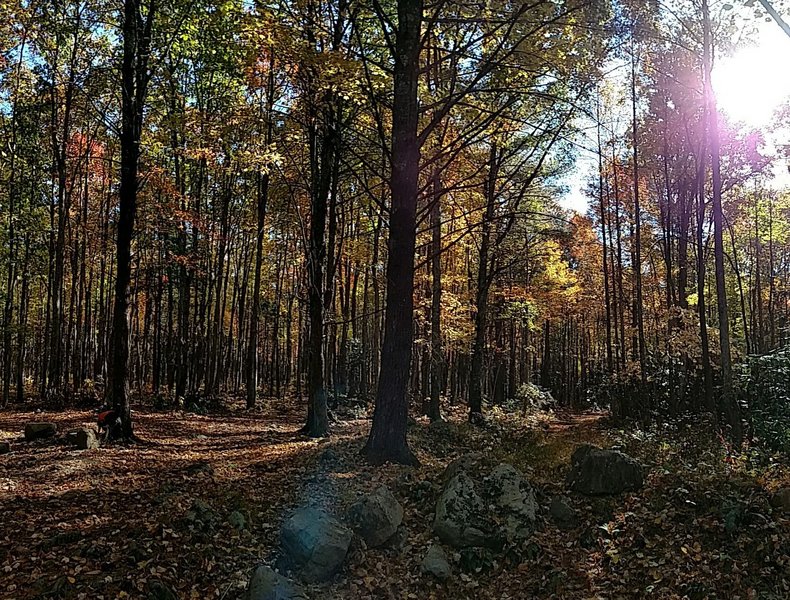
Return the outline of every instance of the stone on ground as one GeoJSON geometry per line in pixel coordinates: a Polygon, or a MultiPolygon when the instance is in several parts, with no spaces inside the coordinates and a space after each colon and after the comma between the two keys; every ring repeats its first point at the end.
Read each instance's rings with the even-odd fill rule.
{"type": "Polygon", "coordinates": [[[492,499],[496,507],[496,511],[500,518],[504,517],[504,533],[506,538],[511,541],[528,537],[534,530],[536,517],[537,505],[533,488],[516,468],[509,464],[504,463],[495,467],[486,479],[486,496],[492,499]]]}
{"type": "Polygon", "coordinates": [[[575,527],[578,521],[576,512],[568,503],[565,499],[556,496],[552,499],[549,510],[550,515],[555,524],[562,529],[571,529],[575,527]]]}
{"type": "Polygon", "coordinates": [[[446,483],[436,505],[434,524],[434,531],[442,541],[451,546],[458,548],[480,545],[484,545],[486,536],[483,532],[487,529],[485,521],[485,505],[477,491],[474,482],[462,469],[446,483]]]}
{"type": "Polygon", "coordinates": [[[452,571],[446,555],[443,549],[439,546],[434,544],[429,549],[422,560],[420,568],[422,573],[428,574],[440,580],[447,580],[451,575],[452,571]]]}
{"type": "Polygon", "coordinates": [[[778,490],[771,496],[771,505],[780,511],[786,513],[790,513],[790,487],[786,487],[778,490]]]}
{"type": "Polygon", "coordinates": [[[26,441],[30,441],[54,437],[57,432],[57,427],[55,423],[47,422],[33,422],[25,425],[24,437],[26,441]]]}
{"type": "Polygon", "coordinates": [[[498,547],[504,542],[517,542],[525,539],[535,530],[537,505],[533,488],[518,470],[511,465],[502,463],[493,468],[486,476],[482,476],[484,462],[474,455],[466,459],[462,457],[449,465],[445,472],[453,476],[443,486],[436,507],[434,525],[434,531],[443,542],[456,548],[481,547],[498,547]]]}
{"type": "Polygon", "coordinates": [[[77,448],[82,450],[89,449],[95,449],[99,447],[99,442],[96,433],[93,429],[82,428],[77,430],[75,436],[75,443],[77,448]]]}
{"type": "Polygon", "coordinates": [[[365,541],[368,547],[376,547],[382,545],[394,535],[402,521],[404,512],[402,507],[387,486],[381,486],[373,492],[365,496],[351,507],[349,514],[349,520],[353,528],[365,541]]]}
{"type": "Polygon", "coordinates": [[[296,511],[283,525],[280,538],[287,563],[296,569],[300,577],[306,582],[317,582],[329,580],[340,568],[347,554],[352,538],[352,532],[323,510],[312,507],[305,507],[296,511]]]}
{"type": "Polygon", "coordinates": [[[578,448],[574,453],[571,460],[571,469],[567,477],[566,483],[571,490],[587,495],[598,495],[617,494],[627,491],[634,491],[640,489],[643,485],[644,476],[642,466],[633,458],[623,453],[617,451],[600,449],[593,446],[585,445],[578,448]]]}
{"type": "Polygon", "coordinates": [[[305,600],[308,598],[301,587],[295,584],[285,577],[277,573],[268,566],[262,564],[257,566],[251,577],[245,594],[242,600],[305,600]]]}

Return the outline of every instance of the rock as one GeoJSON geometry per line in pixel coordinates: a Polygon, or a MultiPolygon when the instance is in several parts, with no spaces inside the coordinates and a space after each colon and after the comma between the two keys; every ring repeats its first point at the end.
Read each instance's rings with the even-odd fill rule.
{"type": "Polygon", "coordinates": [[[63,434],[63,440],[67,443],[71,445],[76,445],[77,431],[79,430],[70,430],[63,434]]]}
{"type": "Polygon", "coordinates": [[[186,521],[191,524],[202,530],[211,530],[218,520],[218,516],[215,510],[206,502],[200,499],[195,499],[192,504],[190,509],[185,516],[186,521]]]}
{"type": "Polygon", "coordinates": [[[476,474],[480,472],[483,461],[483,454],[474,452],[465,454],[455,459],[448,464],[441,476],[440,480],[445,484],[462,471],[468,474],[476,474]]]}
{"type": "Polygon", "coordinates": [[[402,507],[387,486],[381,486],[373,492],[368,494],[352,506],[349,512],[349,520],[353,528],[365,541],[368,547],[376,547],[382,545],[395,533],[402,521],[404,512],[402,507]]]}
{"type": "Polygon", "coordinates": [[[549,510],[552,520],[562,529],[571,529],[575,527],[578,521],[576,511],[568,504],[566,500],[560,497],[554,497],[551,502],[549,510]]]}
{"type": "Polygon", "coordinates": [[[588,495],[596,495],[617,494],[627,491],[635,491],[642,487],[644,478],[642,466],[635,460],[626,454],[617,451],[600,449],[589,445],[579,447],[574,453],[571,460],[571,469],[567,477],[566,483],[571,490],[588,495]]]}
{"type": "Polygon", "coordinates": [[[534,530],[537,508],[534,491],[532,487],[517,469],[511,465],[503,463],[495,467],[486,479],[486,496],[492,498],[497,508],[497,514],[504,517],[505,536],[508,540],[525,539],[534,530]]]}
{"type": "Polygon", "coordinates": [[[244,596],[242,600],[306,600],[307,597],[302,588],[295,584],[285,577],[281,576],[269,567],[261,564],[257,566],[253,573],[244,596]]]}
{"type": "Polygon", "coordinates": [[[246,526],[246,520],[243,514],[239,511],[234,511],[230,513],[228,519],[228,523],[234,528],[238,530],[244,530],[246,526]]]}
{"type": "Polygon", "coordinates": [[[148,600],[178,600],[178,597],[172,589],[160,581],[154,580],[148,584],[148,600]]]}
{"type": "Polygon", "coordinates": [[[773,508],[777,509],[781,512],[790,513],[790,487],[786,487],[778,490],[771,497],[770,503],[773,508]]]}
{"type": "Polygon", "coordinates": [[[299,571],[300,577],[306,582],[318,582],[327,580],[338,571],[346,556],[352,537],[352,532],[324,511],[313,507],[306,507],[298,510],[285,522],[282,528],[280,538],[287,562],[299,571]]]}
{"type": "Polygon", "coordinates": [[[0,441],[0,454],[6,454],[11,452],[11,447],[9,442],[2,441],[1,443],[0,441]]]}
{"type": "Polygon", "coordinates": [[[99,442],[94,430],[92,429],[83,428],[76,431],[75,440],[75,444],[78,449],[95,449],[99,447],[99,442]]]}
{"type": "Polygon", "coordinates": [[[443,487],[435,510],[434,531],[443,542],[456,548],[475,547],[497,547],[506,541],[512,542],[523,541],[535,530],[537,505],[533,488],[520,472],[511,465],[503,463],[495,467],[484,477],[479,477],[486,463],[481,456],[473,454],[453,461],[445,471],[453,476],[443,487]]]}
{"type": "Polygon", "coordinates": [[[459,471],[445,486],[436,505],[434,524],[434,531],[442,541],[456,548],[478,545],[485,542],[485,535],[481,533],[486,529],[485,524],[485,506],[475,487],[474,483],[465,471],[459,471]]]}
{"type": "Polygon", "coordinates": [[[399,527],[395,533],[383,544],[383,547],[394,551],[398,553],[411,548],[409,545],[409,540],[407,531],[403,527],[399,527]]]}
{"type": "Polygon", "coordinates": [[[24,434],[25,440],[29,441],[54,437],[57,432],[57,427],[55,423],[47,422],[35,422],[26,424],[24,434]]]}
{"type": "Polygon", "coordinates": [[[447,580],[451,575],[452,571],[444,551],[439,545],[432,545],[425,555],[421,563],[421,572],[428,574],[440,580],[447,580]]]}

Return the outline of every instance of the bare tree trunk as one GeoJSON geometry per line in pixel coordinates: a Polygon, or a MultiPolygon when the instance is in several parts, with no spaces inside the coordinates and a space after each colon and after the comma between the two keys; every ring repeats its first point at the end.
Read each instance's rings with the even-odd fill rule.
{"type": "Polygon", "coordinates": [[[482,418],[482,382],[487,320],[489,287],[491,283],[490,264],[490,230],[494,216],[495,207],[497,169],[497,143],[492,141],[489,156],[489,170],[485,185],[486,210],[483,217],[481,239],[478,257],[477,287],[475,305],[475,335],[472,350],[469,378],[469,419],[473,422],[482,418]]]}
{"type": "Polygon", "coordinates": [[[705,88],[706,103],[709,108],[709,134],[712,175],[714,238],[714,250],[719,328],[721,372],[722,376],[722,402],[725,415],[732,431],[733,438],[739,443],[742,439],[742,428],[740,412],[732,389],[732,372],[730,350],[729,321],[724,264],[723,229],[723,215],[721,191],[720,148],[717,108],[711,80],[711,75],[713,52],[711,41],[710,23],[707,0],[702,1],[704,25],[704,46],[705,88]]]}
{"type": "Polygon", "coordinates": [[[642,382],[647,382],[646,363],[646,348],[643,317],[642,261],[641,256],[641,216],[639,178],[636,96],[636,57],[632,39],[631,88],[632,112],[633,171],[634,198],[635,260],[634,268],[636,289],[635,308],[638,342],[638,352],[642,382]]]}
{"type": "Polygon", "coordinates": [[[430,394],[426,414],[433,421],[441,419],[440,406],[440,399],[444,366],[441,329],[442,270],[441,265],[441,205],[442,187],[440,174],[435,171],[433,185],[433,203],[430,214],[431,240],[431,273],[432,277],[431,292],[431,305],[430,310],[431,318],[430,341],[431,354],[430,383],[430,394]]]}
{"type": "Polygon", "coordinates": [[[113,311],[113,326],[109,393],[114,409],[121,419],[122,437],[130,439],[133,433],[128,389],[129,327],[127,313],[127,295],[131,278],[131,246],[137,207],[138,173],[141,134],[148,78],[148,62],[154,11],[151,5],[144,21],[141,12],[140,0],[124,0],[122,25],[123,51],[121,71],[122,84],[121,129],[121,174],[119,194],[119,217],[117,229],[116,253],[117,259],[114,306],[113,311]]]}
{"type": "Polygon", "coordinates": [[[414,465],[417,461],[407,444],[408,388],[414,330],[413,318],[414,264],[416,233],[416,213],[420,150],[417,132],[418,114],[417,100],[421,28],[423,8],[422,0],[397,0],[398,26],[395,43],[394,94],[392,117],[391,188],[392,199],[387,264],[387,297],[380,372],[372,428],[365,449],[368,459],[375,464],[389,461],[414,465]]]}

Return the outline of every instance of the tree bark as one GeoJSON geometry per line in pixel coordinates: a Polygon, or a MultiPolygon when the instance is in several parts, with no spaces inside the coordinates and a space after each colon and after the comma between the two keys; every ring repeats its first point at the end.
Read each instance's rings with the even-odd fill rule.
{"type": "Polygon", "coordinates": [[[117,226],[115,295],[113,309],[113,325],[109,393],[114,409],[121,420],[121,436],[126,439],[132,438],[133,430],[128,389],[129,327],[127,313],[127,297],[131,276],[131,247],[137,208],[138,174],[143,113],[149,76],[148,67],[152,25],[155,12],[154,4],[149,5],[146,20],[142,18],[140,0],[124,0],[122,24],[123,52],[121,70],[122,87],[121,126],[120,144],[121,148],[121,172],[119,194],[119,217],[117,226]]]}
{"type": "Polygon", "coordinates": [[[422,0],[397,0],[398,26],[395,43],[394,92],[392,117],[391,178],[390,186],[392,197],[387,263],[387,295],[380,372],[372,427],[364,452],[371,463],[378,464],[388,461],[405,464],[416,464],[417,460],[407,444],[408,388],[414,330],[413,316],[414,266],[416,231],[416,213],[420,150],[417,132],[418,116],[418,104],[417,100],[421,26],[423,9],[422,0]]]}

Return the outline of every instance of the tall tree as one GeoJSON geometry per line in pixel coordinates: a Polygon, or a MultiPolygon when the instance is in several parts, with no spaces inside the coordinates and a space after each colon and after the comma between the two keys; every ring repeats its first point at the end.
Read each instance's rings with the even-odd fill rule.
{"type": "Polygon", "coordinates": [[[418,120],[418,82],[423,10],[422,0],[397,0],[398,21],[393,50],[394,57],[391,163],[390,187],[391,191],[390,223],[387,247],[387,298],[384,321],[384,335],[381,354],[381,363],[372,428],[364,451],[369,460],[375,464],[389,461],[406,464],[415,464],[417,460],[407,444],[408,386],[412,354],[414,301],[413,297],[417,199],[420,153],[420,146],[417,132],[418,120]]]}
{"type": "Polygon", "coordinates": [[[722,189],[720,145],[719,116],[712,81],[713,46],[711,36],[711,25],[707,0],[702,0],[704,36],[703,58],[704,72],[704,95],[708,118],[708,132],[712,177],[712,204],[714,231],[714,250],[720,350],[720,360],[722,383],[722,406],[735,439],[740,441],[742,437],[741,417],[732,387],[732,369],[730,347],[729,317],[725,275],[723,238],[724,220],[722,204],[722,189]]]}
{"type": "Polygon", "coordinates": [[[112,322],[112,344],[110,360],[110,381],[108,392],[114,408],[121,420],[122,437],[132,438],[133,430],[128,389],[129,327],[127,314],[129,285],[131,280],[131,249],[138,201],[140,145],[147,92],[151,74],[149,69],[153,24],[158,6],[154,0],[144,9],[141,0],[124,0],[123,11],[121,18],[122,53],[121,66],[121,122],[120,141],[121,161],[120,165],[119,210],[116,244],[116,275],[112,322]]]}

